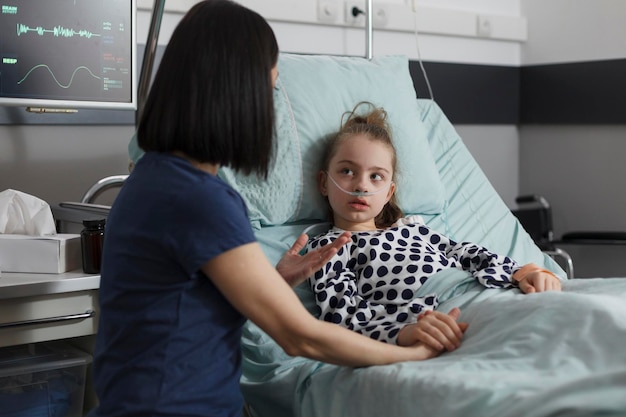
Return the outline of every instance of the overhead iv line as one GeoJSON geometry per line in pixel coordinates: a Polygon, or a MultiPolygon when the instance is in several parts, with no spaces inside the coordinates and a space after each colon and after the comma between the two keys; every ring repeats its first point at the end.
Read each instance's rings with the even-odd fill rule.
{"type": "MultiPolygon", "coordinates": [[[[352,17],[356,17],[361,14],[365,15],[366,21],[365,30],[366,28],[366,58],[371,60],[373,56],[373,39],[372,16],[373,11],[372,0],[367,0],[365,10],[355,6],[351,10],[352,17]]],[[[412,9],[414,21],[414,33],[417,59],[427,87],[430,99],[434,102],[435,100],[432,88],[426,71],[423,64],[419,43],[417,9],[416,0],[412,0],[412,9]]]]}
{"type": "MultiPolygon", "coordinates": [[[[360,197],[371,196],[375,195],[383,191],[386,191],[386,188],[382,188],[376,191],[369,192],[363,191],[352,191],[352,192],[345,189],[338,184],[330,174],[329,172],[325,172],[335,186],[340,190],[347,194],[360,197]]],[[[389,188],[393,183],[392,181],[389,185],[389,188]]]]}
{"type": "Polygon", "coordinates": [[[434,96],[428,76],[423,64],[419,43],[417,14],[415,0],[413,0],[413,5],[412,5],[414,21],[414,28],[415,42],[418,61],[421,71],[424,77],[429,94],[430,100],[435,101],[434,96]]]}

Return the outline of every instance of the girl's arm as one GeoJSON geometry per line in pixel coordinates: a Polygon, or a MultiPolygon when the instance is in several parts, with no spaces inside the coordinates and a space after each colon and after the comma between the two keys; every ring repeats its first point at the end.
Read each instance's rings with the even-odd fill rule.
{"type": "Polygon", "coordinates": [[[525,265],[513,274],[513,280],[518,282],[518,284],[522,292],[527,293],[531,293],[549,291],[561,291],[561,281],[555,274],[550,271],[540,267],[537,265],[531,263],[525,265]]]}
{"type": "Polygon", "coordinates": [[[470,242],[457,243],[446,236],[438,233],[425,226],[418,226],[422,240],[429,243],[448,257],[453,259],[461,265],[463,269],[472,273],[479,283],[489,288],[507,288],[517,286],[517,282],[512,279],[512,275],[521,267],[509,257],[498,255],[480,246],[470,242]]]}
{"type": "Polygon", "coordinates": [[[498,288],[519,287],[523,293],[528,293],[548,291],[558,291],[562,288],[560,281],[555,274],[534,264],[527,264],[522,267],[509,257],[498,255],[478,245],[469,242],[457,243],[444,236],[431,231],[435,240],[439,240],[439,248],[445,250],[447,256],[456,257],[464,269],[470,271],[482,285],[492,288],[498,288]]]}
{"type": "Polygon", "coordinates": [[[381,343],[336,325],[318,320],[307,311],[295,294],[266,258],[258,243],[250,243],[228,251],[207,262],[202,269],[233,306],[267,333],[291,356],[303,356],[330,363],[349,366],[363,366],[388,364],[400,361],[423,360],[437,356],[439,352],[422,344],[418,344],[407,348],[381,343]]]}
{"type": "Polygon", "coordinates": [[[508,288],[517,286],[512,276],[520,267],[517,263],[507,256],[501,256],[475,244],[468,242],[456,243],[452,242],[453,245],[449,252],[452,256],[456,256],[464,270],[471,272],[478,281],[486,287],[493,288],[508,288]]]}
{"type": "Polygon", "coordinates": [[[417,343],[423,343],[439,351],[443,350],[452,351],[460,346],[463,334],[468,327],[468,323],[461,322],[457,322],[460,315],[460,310],[456,307],[446,314],[438,311],[427,311],[419,316],[419,320],[402,328],[397,339],[397,344],[401,346],[408,346],[417,343]]]}
{"type": "Polygon", "coordinates": [[[437,307],[438,301],[435,294],[424,297],[414,297],[401,305],[387,304],[382,299],[380,303],[370,302],[360,294],[353,271],[347,268],[340,268],[339,264],[344,266],[348,263],[345,257],[317,272],[310,279],[310,284],[316,298],[316,303],[320,311],[320,319],[337,324],[374,339],[396,344],[396,339],[401,329],[409,323],[414,323],[421,312],[430,311],[437,307]]]}

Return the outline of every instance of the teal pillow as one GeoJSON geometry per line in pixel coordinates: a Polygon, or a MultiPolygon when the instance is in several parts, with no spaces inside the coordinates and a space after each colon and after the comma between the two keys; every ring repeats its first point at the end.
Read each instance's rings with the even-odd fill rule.
{"type": "MultiPolygon", "coordinates": [[[[302,172],[301,159],[295,124],[285,91],[279,79],[273,97],[276,114],[274,136],[274,157],[269,171],[267,181],[259,180],[256,175],[246,176],[227,167],[219,167],[218,176],[238,191],[246,203],[250,220],[253,226],[258,229],[262,225],[278,225],[288,222],[297,213],[302,191],[302,172]]],[[[135,164],[143,155],[143,151],[138,145],[135,133],[128,145],[129,156],[135,164]]]]}
{"type": "Polygon", "coordinates": [[[278,65],[279,75],[293,113],[297,134],[296,138],[281,137],[280,140],[298,140],[302,159],[302,195],[290,197],[300,201],[295,205],[299,208],[290,220],[326,219],[327,213],[326,203],[318,191],[316,179],[324,143],[321,139],[335,132],[340,128],[342,115],[361,101],[368,101],[386,110],[398,156],[398,169],[397,194],[400,207],[407,213],[438,214],[443,210],[445,194],[427,139],[427,132],[421,121],[412,79],[409,72],[408,58],[403,56],[380,56],[370,60],[355,57],[313,56],[281,54],[278,65]]]}
{"type": "Polygon", "coordinates": [[[302,192],[302,174],[301,157],[295,124],[284,88],[278,79],[274,94],[275,119],[274,140],[274,156],[266,180],[261,180],[255,175],[246,176],[227,167],[221,167],[218,171],[218,176],[238,191],[245,201],[248,209],[248,215],[254,227],[258,229],[262,225],[279,225],[290,221],[298,211],[298,206],[302,192]]]}
{"type": "MultiPolygon", "coordinates": [[[[324,138],[340,129],[342,115],[361,101],[368,101],[387,110],[394,141],[398,154],[398,176],[397,193],[400,206],[406,214],[438,214],[444,209],[444,189],[428,144],[426,129],[421,121],[412,80],[409,73],[408,60],[405,56],[384,56],[371,59],[351,57],[313,56],[282,53],[279,58],[279,77],[274,95],[276,117],[275,142],[275,157],[266,181],[259,180],[256,176],[244,176],[225,167],[221,167],[217,175],[238,191],[246,201],[251,221],[255,227],[275,225],[298,221],[327,220],[327,205],[318,191],[316,179],[324,146],[324,138]]],[[[134,160],[139,156],[135,153],[132,140],[129,148],[134,160]]]]}
{"type": "Polygon", "coordinates": [[[135,132],[132,137],[128,145],[128,152],[130,160],[135,164],[137,163],[139,159],[143,156],[144,152],[138,145],[137,140],[136,132],[135,132]]]}

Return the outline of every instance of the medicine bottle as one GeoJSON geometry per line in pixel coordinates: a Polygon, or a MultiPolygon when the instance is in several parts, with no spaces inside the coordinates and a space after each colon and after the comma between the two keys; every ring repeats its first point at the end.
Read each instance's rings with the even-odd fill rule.
{"type": "Polygon", "coordinates": [[[94,274],[100,272],[104,235],[105,219],[100,219],[98,220],[84,220],[83,223],[84,228],[81,233],[82,258],[83,270],[86,273],[94,274]]]}

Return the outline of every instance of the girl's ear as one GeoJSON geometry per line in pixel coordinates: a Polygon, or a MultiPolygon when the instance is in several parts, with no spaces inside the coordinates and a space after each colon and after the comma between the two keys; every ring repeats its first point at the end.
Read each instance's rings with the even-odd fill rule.
{"type": "Polygon", "coordinates": [[[318,172],[317,181],[318,179],[318,188],[321,194],[326,197],[328,196],[327,185],[327,176],[326,172],[322,170],[318,172]]]}
{"type": "Polygon", "coordinates": [[[390,187],[388,192],[386,201],[388,202],[391,198],[393,195],[395,191],[395,182],[391,182],[390,187]]]}

